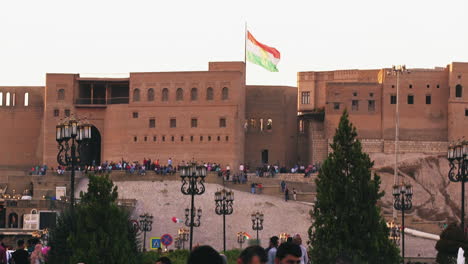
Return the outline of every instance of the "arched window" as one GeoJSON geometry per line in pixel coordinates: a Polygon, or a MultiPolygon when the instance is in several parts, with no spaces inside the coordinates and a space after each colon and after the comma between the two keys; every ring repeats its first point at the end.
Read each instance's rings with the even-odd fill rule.
{"type": "Polygon", "coordinates": [[[166,88],[165,87],[162,91],[162,101],[168,101],[169,97],[169,90],[166,88]]]}
{"type": "Polygon", "coordinates": [[[18,219],[18,215],[15,213],[10,213],[9,217],[9,221],[8,226],[10,228],[18,228],[18,224],[19,220],[18,219]]]}
{"type": "Polygon", "coordinates": [[[213,88],[209,87],[210,88],[207,88],[206,100],[213,100],[214,97],[213,92],[213,88]]]}
{"type": "Polygon", "coordinates": [[[267,122],[266,127],[267,131],[271,131],[272,129],[272,119],[268,119],[267,122]]]}
{"type": "Polygon", "coordinates": [[[135,90],[134,88],[133,95],[133,101],[135,102],[139,102],[140,100],[140,91],[137,87],[135,90]]]}
{"type": "Polygon", "coordinates": [[[24,95],[24,106],[28,106],[29,104],[29,93],[26,92],[24,95]]]}
{"type": "Polygon", "coordinates": [[[64,100],[65,98],[65,90],[63,89],[59,89],[57,93],[57,100],[64,100]]]}
{"type": "Polygon", "coordinates": [[[455,97],[460,98],[462,97],[462,93],[463,89],[461,85],[459,84],[457,85],[456,86],[455,97]]]}
{"type": "Polygon", "coordinates": [[[178,88],[176,91],[176,101],[182,101],[183,99],[183,90],[182,88],[178,88]]]}
{"type": "Polygon", "coordinates": [[[12,106],[15,106],[16,104],[16,93],[13,93],[12,96],[12,106]]]}
{"type": "Polygon", "coordinates": [[[155,97],[154,90],[155,89],[152,88],[148,89],[147,96],[147,101],[154,101],[155,97]]]}
{"type": "Polygon", "coordinates": [[[192,88],[191,91],[191,101],[195,101],[198,100],[198,92],[197,88],[192,88]]]}
{"type": "Polygon", "coordinates": [[[3,92],[0,92],[0,106],[3,106],[3,92]]]}
{"type": "Polygon", "coordinates": [[[6,93],[5,104],[6,106],[10,106],[10,92],[8,92],[6,93]]]}
{"type": "Polygon", "coordinates": [[[222,90],[222,100],[227,100],[229,96],[228,92],[228,88],[226,87],[225,86],[222,90]]]}

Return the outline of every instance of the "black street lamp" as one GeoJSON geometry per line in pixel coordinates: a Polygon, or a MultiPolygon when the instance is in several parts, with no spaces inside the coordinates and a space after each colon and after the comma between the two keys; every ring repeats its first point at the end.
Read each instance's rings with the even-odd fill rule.
{"type": "Polygon", "coordinates": [[[195,162],[190,165],[186,166],[180,166],[180,175],[182,183],[181,192],[185,195],[191,195],[191,202],[190,213],[186,213],[186,219],[190,214],[190,220],[189,225],[187,225],[187,220],[185,224],[190,227],[190,250],[192,250],[193,236],[193,226],[200,226],[201,209],[198,209],[198,225],[195,225],[194,221],[195,215],[194,196],[203,194],[205,191],[204,181],[206,176],[207,169],[203,166],[197,166],[195,162]]]}
{"type": "Polygon", "coordinates": [[[245,243],[246,236],[245,234],[247,233],[243,232],[238,232],[237,235],[237,241],[239,245],[240,249],[242,249],[242,244],[245,243]]]}
{"type": "MultiPolygon", "coordinates": [[[[179,242],[178,248],[179,250],[181,246],[183,250],[184,248],[185,250],[185,242],[187,242],[189,237],[189,230],[188,230],[184,228],[180,228],[178,231],[178,235],[177,239],[179,242]]],[[[176,246],[177,248],[177,245],[176,246]]]]}
{"type": "Polygon", "coordinates": [[[453,182],[461,182],[461,229],[465,237],[465,226],[464,222],[465,218],[465,204],[464,200],[465,194],[465,184],[463,184],[467,181],[468,163],[468,141],[458,142],[456,145],[449,145],[447,157],[450,164],[450,169],[448,175],[449,180],[453,182]]]}
{"type": "Polygon", "coordinates": [[[397,224],[392,221],[393,222],[387,223],[387,227],[388,227],[390,232],[389,235],[389,239],[396,245],[400,245],[400,228],[397,224]]]}
{"type": "Polygon", "coordinates": [[[259,241],[259,230],[263,230],[263,226],[264,214],[258,211],[251,214],[252,225],[252,229],[257,232],[257,243],[260,244],[259,241]]]}
{"type": "Polygon", "coordinates": [[[140,215],[140,228],[143,233],[144,233],[143,246],[143,250],[145,253],[146,249],[146,232],[150,232],[152,230],[153,216],[148,214],[149,213],[144,213],[146,214],[140,215]]]}
{"type": "Polygon", "coordinates": [[[233,209],[234,193],[223,188],[221,191],[219,191],[215,192],[215,200],[216,206],[215,211],[217,215],[223,215],[223,251],[226,252],[226,215],[230,215],[233,213],[233,209]]]}
{"type": "Polygon", "coordinates": [[[409,184],[402,184],[400,185],[394,185],[393,189],[394,203],[394,208],[402,212],[402,223],[401,227],[402,255],[403,260],[404,260],[405,254],[405,226],[404,219],[405,221],[404,215],[405,211],[410,210],[412,207],[412,199],[413,193],[412,186],[409,184]]]}
{"type": "Polygon", "coordinates": [[[70,205],[73,210],[75,201],[74,187],[75,183],[75,167],[81,163],[80,154],[80,148],[87,143],[90,138],[91,140],[91,125],[86,122],[82,123],[77,119],[71,117],[56,125],[56,140],[58,143],[58,149],[57,160],[58,164],[65,166],[71,169],[70,185],[70,205]]]}

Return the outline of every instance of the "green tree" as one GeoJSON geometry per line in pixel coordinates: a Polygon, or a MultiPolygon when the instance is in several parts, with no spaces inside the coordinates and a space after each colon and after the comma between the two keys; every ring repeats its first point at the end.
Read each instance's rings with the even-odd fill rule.
{"type": "Polygon", "coordinates": [[[346,109],[342,116],[331,146],[333,151],[324,162],[316,179],[317,193],[317,199],[312,214],[314,220],[309,230],[310,248],[312,263],[334,263],[339,256],[348,256],[354,263],[400,263],[399,249],[389,240],[389,230],[376,202],[385,194],[379,191],[381,181],[379,176],[371,171],[373,164],[368,155],[362,151],[362,147],[360,141],[356,139],[357,135],[356,129],[349,121],[346,109]]]}
{"type": "MultiPolygon", "coordinates": [[[[466,253],[466,251],[468,248],[468,242],[464,237],[462,229],[455,223],[451,223],[447,228],[445,228],[442,232],[440,236],[440,240],[437,242],[435,247],[438,252],[436,259],[437,263],[443,264],[447,264],[456,263],[459,248],[462,247],[466,253]]],[[[465,252],[465,257],[467,255],[465,252]]]]}
{"type": "Polygon", "coordinates": [[[74,211],[66,211],[60,217],[56,228],[51,231],[51,252],[50,263],[64,264],[65,263],[83,263],[106,264],[110,263],[121,264],[141,263],[138,248],[137,235],[133,230],[129,221],[129,212],[118,206],[116,202],[118,195],[117,188],[109,178],[108,176],[98,176],[90,175],[89,180],[88,191],[80,194],[81,202],[75,206],[74,211]]]}

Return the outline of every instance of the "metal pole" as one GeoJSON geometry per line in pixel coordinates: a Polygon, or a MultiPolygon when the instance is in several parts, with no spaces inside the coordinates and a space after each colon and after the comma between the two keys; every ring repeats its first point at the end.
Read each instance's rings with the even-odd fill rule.
{"type": "Polygon", "coordinates": [[[143,228],[144,235],[143,248],[143,252],[146,252],[146,230],[145,226],[143,226],[144,230],[143,228]]]}
{"type": "Polygon", "coordinates": [[[257,244],[259,245],[260,244],[259,241],[259,225],[257,221],[256,225],[257,237],[257,244]]]}
{"type": "Polygon", "coordinates": [[[461,226],[464,237],[465,237],[465,227],[464,223],[465,215],[465,199],[464,201],[465,193],[465,172],[463,168],[462,169],[462,179],[461,183],[462,187],[461,192],[461,226]]]}
{"type": "Polygon", "coordinates": [[[404,198],[405,194],[402,194],[402,254],[403,262],[404,264],[405,252],[405,221],[404,223],[405,217],[404,215],[405,211],[405,205],[404,198]]]}
{"type": "Polygon", "coordinates": [[[71,168],[70,185],[71,183],[70,190],[70,195],[71,209],[73,210],[75,202],[75,192],[74,188],[75,180],[75,176],[76,156],[76,150],[75,141],[76,140],[72,139],[71,150],[71,157],[72,161],[71,168]]]}
{"type": "MultiPolygon", "coordinates": [[[[223,244],[224,252],[226,252],[226,229],[225,220],[226,222],[225,218],[226,216],[225,211],[224,211],[223,212],[223,244]]],[[[225,209],[225,203],[223,203],[223,210],[226,210],[225,209]]]]}
{"type": "Polygon", "coordinates": [[[191,199],[190,222],[190,242],[189,247],[190,245],[190,251],[192,251],[193,236],[194,218],[194,195],[195,195],[193,191],[194,189],[194,177],[191,177],[190,181],[191,189],[191,199]]]}

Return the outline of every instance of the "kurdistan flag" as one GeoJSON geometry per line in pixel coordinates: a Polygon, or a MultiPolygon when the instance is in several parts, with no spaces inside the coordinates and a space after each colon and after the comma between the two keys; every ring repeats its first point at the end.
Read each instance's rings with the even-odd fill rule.
{"type": "Polygon", "coordinates": [[[270,47],[259,42],[255,39],[249,31],[247,31],[246,50],[246,56],[247,60],[251,62],[259,65],[270,71],[274,72],[278,72],[277,65],[280,59],[280,52],[274,48],[270,47]]]}

